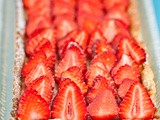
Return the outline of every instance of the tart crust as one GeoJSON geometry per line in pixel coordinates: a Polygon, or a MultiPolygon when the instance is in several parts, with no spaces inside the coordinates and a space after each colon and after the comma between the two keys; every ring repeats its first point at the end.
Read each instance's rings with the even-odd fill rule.
{"type": "MultiPolygon", "coordinates": [[[[129,17],[130,15],[131,25],[131,32],[132,36],[136,39],[140,46],[144,48],[146,52],[146,47],[144,45],[144,41],[142,39],[141,30],[141,26],[139,17],[137,7],[137,1],[135,0],[130,0],[131,3],[128,9],[129,17]]],[[[154,104],[155,102],[155,97],[156,89],[154,79],[154,75],[152,70],[150,66],[147,61],[144,63],[143,64],[141,74],[141,79],[143,84],[147,89],[150,96],[153,102],[154,104]]],[[[148,57],[148,54],[145,55],[148,57]]]]}

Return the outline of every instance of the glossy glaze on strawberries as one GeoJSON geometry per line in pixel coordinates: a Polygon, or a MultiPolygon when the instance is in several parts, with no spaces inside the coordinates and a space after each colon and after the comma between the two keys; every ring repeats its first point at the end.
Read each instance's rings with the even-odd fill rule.
{"type": "Polygon", "coordinates": [[[51,119],[74,120],[100,120],[123,119],[153,119],[154,117],[155,108],[145,87],[143,86],[141,78],[141,66],[146,60],[146,55],[145,51],[130,34],[130,28],[131,24],[127,9],[130,3],[130,0],[104,0],[100,1],[84,0],[42,0],[39,2],[35,0],[32,2],[29,0],[23,0],[24,6],[26,10],[28,19],[26,27],[26,33],[27,37],[26,44],[26,52],[28,59],[24,65],[22,70],[22,74],[26,88],[20,99],[17,115],[19,119],[51,119]],[[33,107],[34,101],[36,105],[33,107]],[[26,115],[24,112],[26,109],[26,115]]]}

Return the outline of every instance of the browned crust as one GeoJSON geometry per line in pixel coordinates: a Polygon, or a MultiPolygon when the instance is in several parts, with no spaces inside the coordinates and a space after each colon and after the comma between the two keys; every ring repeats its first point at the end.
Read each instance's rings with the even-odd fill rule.
{"type": "Polygon", "coordinates": [[[25,28],[25,21],[24,16],[23,5],[21,0],[16,0],[16,30],[15,46],[15,50],[14,67],[14,72],[13,89],[13,95],[12,100],[13,104],[11,114],[12,117],[9,119],[14,120],[16,119],[16,115],[18,107],[19,98],[20,98],[22,90],[21,85],[22,85],[21,76],[21,71],[24,61],[25,57],[24,44],[25,28]]]}
{"type": "MultiPolygon", "coordinates": [[[[141,28],[141,22],[139,16],[138,9],[138,5],[137,0],[130,0],[131,3],[128,9],[129,17],[130,15],[131,25],[131,31],[130,31],[133,37],[136,39],[140,46],[144,48],[145,50],[145,52],[147,48],[145,47],[144,42],[142,37],[141,28]]],[[[154,74],[151,68],[147,59],[145,63],[143,64],[142,68],[141,77],[142,83],[146,88],[147,89],[151,99],[155,106],[156,108],[156,86],[154,80],[154,74]]],[[[156,111],[154,120],[159,120],[160,118],[160,114],[159,116],[157,112],[156,111]]],[[[147,53],[146,56],[148,59],[148,54],[147,53]]]]}

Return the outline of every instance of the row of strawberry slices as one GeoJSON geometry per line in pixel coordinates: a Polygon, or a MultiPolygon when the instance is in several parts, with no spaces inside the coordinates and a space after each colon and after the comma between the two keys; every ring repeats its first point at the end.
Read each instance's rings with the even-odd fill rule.
{"type": "Polygon", "coordinates": [[[75,20],[76,18],[76,1],[74,0],[57,0],[59,1],[55,0],[51,0],[51,4],[53,19],[53,27],[55,28],[56,32],[56,39],[58,40],[62,38],[68,33],[78,28],[78,27],[75,20]]]}
{"type": "Polygon", "coordinates": [[[152,119],[155,111],[155,108],[145,88],[141,83],[141,71],[140,69],[146,58],[145,52],[132,37],[129,32],[130,24],[128,15],[126,10],[130,1],[126,0],[115,0],[111,2],[107,0],[99,1],[92,1],[90,0],[84,1],[64,0],[58,1],[54,0],[50,1],[50,8],[48,5],[49,0],[42,0],[38,2],[34,0],[31,2],[24,0],[24,4],[27,10],[29,20],[26,27],[26,31],[28,38],[26,45],[26,52],[29,58],[29,59],[25,64],[22,70],[22,74],[26,87],[26,89],[22,95],[19,103],[18,114],[17,114],[20,119],[47,119],[51,118],[80,120],[87,119],[115,119],[113,118],[122,119],[152,119]],[[97,21],[99,22],[94,25],[93,17],[91,11],[93,10],[102,19],[97,21]],[[56,43],[58,46],[59,62],[54,72],[54,68],[56,60],[56,43]],[[48,24],[42,20],[48,20],[42,16],[46,16],[51,19],[54,18],[52,26],[49,21],[48,24]],[[56,96],[54,90],[55,87],[55,79],[58,86],[58,90],[56,96]],[[75,11],[76,3],[78,7],[78,15],[75,11]],[[91,61],[88,65],[87,60],[88,57],[91,61]],[[75,15],[77,18],[78,25],[75,24],[76,22],[75,15]],[[49,28],[54,25],[55,30],[49,28]],[[33,10],[37,15],[31,14],[33,10]],[[84,29],[76,29],[78,26],[84,29]],[[42,4],[47,6],[41,8],[42,4]],[[95,10],[94,7],[98,7],[95,10]],[[40,11],[38,13],[34,11],[40,11]]]}
{"type": "Polygon", "coordinates": [[[52,101],[52,97],[54,96],[55,82],[54,74],[53,70],[55,69],[56,57],[56,39],[55,32],[52,26],[52,16],[51,1],[49,0],[23,0],[23,2],[27,12],[26,11],[28,21],[26,27],[26,34],[27,38],[26,45],[26,51],[28,59],[26,63],[24,65],[22,69],[22,76],[24,79],[25,89],[20,99],[17,114],[18,119],[25,120],[46,119],[46,120],[50,118],[50,114],[51,110],[50,109],[52,101]]]}

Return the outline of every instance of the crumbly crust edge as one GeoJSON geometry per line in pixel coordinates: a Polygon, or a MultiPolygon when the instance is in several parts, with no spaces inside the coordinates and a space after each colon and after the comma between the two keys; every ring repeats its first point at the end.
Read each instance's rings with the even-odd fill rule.
{"type": "Polygon", "coordinates": [[[11,116],[10,120],[14,120],[18,119],[16,117],[18,106],[19,99],[21,95],[22,90],[21,71],[23,65],[25,60],[25,48],[24,44],[25,32],[25,18],[24,13],[22,0],[16,0],[16,31],[15,35],[16,33],[15,44],[15,49],[14,66],[14,71],[13,86],[13,90],[12,103],[12,107],[11,116]]]}

